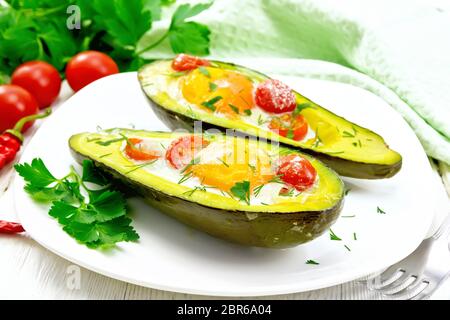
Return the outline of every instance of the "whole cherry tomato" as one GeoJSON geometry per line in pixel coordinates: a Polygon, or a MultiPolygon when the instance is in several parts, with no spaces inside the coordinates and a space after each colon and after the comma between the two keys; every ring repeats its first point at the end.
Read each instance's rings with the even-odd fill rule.
{"type": "MultiPolygon", "coordinates": [[[[0,85],[0,132],[13,128],[16,123],[23,117],[37,113],[39,109],[38,104],[33,96],[27,90],[15,85],[0,85]]],[[[32,122],[28,122],[23,128],[22,132],[26,131],[32,124],[32,122]]]]}
{"type": "Polygon", "coordinates": [[[61,78],[56,68],[44,61],[30,61],[21,65],[13,72],[12,76],[11,83],[19,86],[27,90],[36,100],[40,109],[50,106],[55,101],[59,94],[61,87],[61,78]]]}
{"type": "Polygon", "coordinates": [[[105,54],[97,51],[84,51],[74,56],[68,63],[66,69],[66,77],[70,86],[74,91],[78,91],[87,85],[99,79],[109,75],[115,74],[119,72],[119,68],[112,58],[105,54]]]}

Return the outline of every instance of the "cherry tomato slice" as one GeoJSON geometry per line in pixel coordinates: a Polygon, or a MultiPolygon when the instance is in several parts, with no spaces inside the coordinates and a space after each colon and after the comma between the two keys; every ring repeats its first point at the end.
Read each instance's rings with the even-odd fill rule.
{"type": "Polygon", "coordinates": [[[291,154],[281,158],[277,173],[280,177],[282,181],[289,185],[293,186],[297,191],[303,191],[307,189],[313,185],[316,179],[317,173],[315,169],[309,161],[299,155],[291,154]]]}
{"type": "Polygon", "coordinates": [[[172,68],[176,71],[186,71],[195,69],[201,66],[209,66],[210,62],[207,60],[197,57],[184,54],[178,54],[174,59],[172,63],[172,68]]]}
{"type": "Polygon", "coordinates": [[[200,150],[208,145],[209,143],[208,141],[200,137],[196,136],[184,136],[172,142],[166,153],[166,159],[174,169],[180,169],[186,167],[200,150]]]}
{"type": "Polygon", "coordinates": [[[269,124],[269,128],[273,131],[278,132],[279,135],[298,141],[302,140],[306,136],[308,129],[308,125],[305,118],[301,115],[293,116],[290,114],[286,114],[279,117],[274,117],[269,124]]]}
{"type": "Polygon", "coordinates": [[[293,111],[296,107],[296,100],[295,96],[292,91],[287,85],[280,81],[275,79],[268,79],[258,85],[255,94],[255,100],[257,105],[264,110],[271,113],[282,113],[289,112],[293,111]]]}
{"type": "Polygon", "coordinates": [[[148,161],[156,159],[162,156],[158,150],[153,150],[147,149],[144,147],[146,146],[141,144],[142,140],[137,138],[130,138],[127,140],[127,144],[125,148],[125,152],[128,157],[135,160],[142,161],[148,161]]]}

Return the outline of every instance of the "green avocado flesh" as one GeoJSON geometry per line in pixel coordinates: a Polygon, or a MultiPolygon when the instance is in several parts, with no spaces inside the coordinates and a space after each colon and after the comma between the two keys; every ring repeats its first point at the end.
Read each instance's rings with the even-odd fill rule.
{"type": "Polygon", "coordinates": [[[244,144],[248,149],[267,156],[272,165],[279,157],[294,154],[307,159],[316,170],[317,176],[314,183],[309,189],[286,196],[271,194],[272,190],[279,190],[278,181],[265,184],[258,195],[251,191],[250,202],[244,201],[229,193],[222,192],[193,179],[183,183],[177,178],[178,170],[170,166],[165,154],[173,142],[184,136],[194,136],[189,133],[154,132],[120,129],[111,129],[98,133],[83,133],[72,136],[69,141],[69,145],[77,160],[89,159],[113,180],[119,180],[130,190],[138,193],[152,206],[186,224],[216,237],[244,245],[274,248],[283,248],[295,246],[316,238],[328,229],[338,217],[343,205],[344,185],[338,175],[320,161],[302,153],[274,144],[238,137],[227,137],[221,134],[201,136],[209,142],[208,146],[221,146],[227,143],[244,144]],[[157,160],[141,163],[129,158],[124,150],[127,143],[123,137],[130,139],[139,139],[153,146],[160,146],[160,156],[157,160]],[[269,203],[264,203],[257,197],[262,197],[264,193],[269,203]]]}
{"type": "MultiPolygon", "coordinates": [[[[267,113],[256,105],[252,106],[251,113],[238,112],[238,116],[229,116],[223,113],[203,107],[202,103],[198,104],[190,102],[186,99],[181,88],[183,83],[192,72],[199,72],[198,69],[182,73],[174,71],[171,66],[171,60],[159,60],[142,67],[138,76],[143,90],[152,102],[152,107],[159,118],[167,124],[171,129],[182,128],[193,130],[195,121],[202,121],[204,130],[210,127],[225,129],[234,129],[255,136],[261,137],[295,147],[320,159],[342,175],[357,178],[372,179],[387,178],[396,174],[401,168],[402,158],[400,154],[389,148],[382,137],[366,128],[357,125],[331,112],[298,93],[293,91],[296,98],[297,108],[296,114],[301,114],[306,120],[309,127],[307,136],[299,141],[285,137],[276,133],[268,127],[271,117],[276,115],[267,113]]],[[[240,74],[248,78],[253,84],[253,88],[270,77],[241,66],[211,60],[211,66],[202,68],[203,77],[208,77],[218,69],[240,74]]],[[[212,90],[216,88],[220,80],[214,79],[212,90]]]]}

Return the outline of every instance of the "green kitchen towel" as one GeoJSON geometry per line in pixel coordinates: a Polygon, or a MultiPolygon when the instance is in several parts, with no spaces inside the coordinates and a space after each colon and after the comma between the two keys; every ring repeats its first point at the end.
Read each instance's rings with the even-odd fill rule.
{"type": "MultiPolygon", "coordinates": [[[[262,72],[320,78],[349,83],[366,89],[380,96],[403,115],[415,132],[429,155],[450,164],[450,5],[434,6],[424,0],[338,0],[216,0],[212,7],[195,17],[195,21],[208,25],[211,31],[211,57],[227,60],[263,57],[290,59],[288,70],[280,70],[275,58],[262,72]],[[326,60],[317,61],[303,59],[326,60]]],[[[162,20],[154,25],[152,32],[142,38],[141,46],[151,43],[167,28],[168,20],[162,20]]],[[[168,57],[171,52],[167,42],[146,54],[147,58],[168,57]]],[[[203,1],[176,1],[180,3],[203,1]]]]}

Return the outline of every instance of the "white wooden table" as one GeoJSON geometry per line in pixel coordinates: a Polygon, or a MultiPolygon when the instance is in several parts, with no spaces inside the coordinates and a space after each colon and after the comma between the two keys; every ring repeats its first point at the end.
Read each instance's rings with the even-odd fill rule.
{"type": "MultiPolygon", "coordinates": [[[[146,288],[115,280],[76,266],[45,249],[26,235],[14,236],[0,235],[0,299],[209,299],[217,297],[210,297],[177,293],[146,288]]],[[[369,292],[363,284],[354,281],[345,284],[308,292],[266,297],[253,297],[257,299],[381,299],[380,294],[369,292]]],[[[10,192],[2,195],[11,181],[11,170],[3,170],[0,174],[0,219],[15,221],[15,216],[10,192]]],[[[450,195],[450,168],[441,162],[435,169],[436,174],[440,174],[448,192],[450,195]]],[[[70,96],[70,90],[64,86],[60,99],[55,108],[62,102],[70,96]]],[[[439,297],[450,299],[450,285],[444,296],[439,297]]]]}

